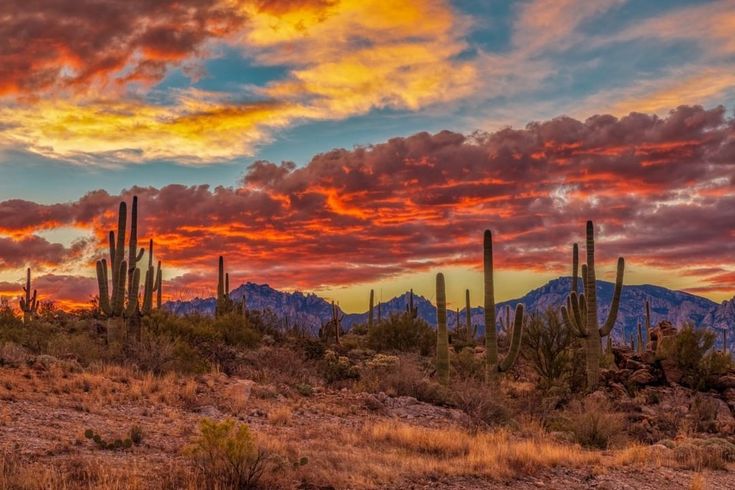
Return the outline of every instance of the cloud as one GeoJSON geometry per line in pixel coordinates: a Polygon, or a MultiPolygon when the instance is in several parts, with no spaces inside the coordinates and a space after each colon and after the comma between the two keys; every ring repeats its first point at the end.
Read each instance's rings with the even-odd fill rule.
{"type": "MultiPolygon", "coordinates": [[[[664,117],[634,113],[621,118],[600,114],[581,121],[564,117],[470,137],[452,132],[422,133],[352,150],[338,149],[314,156],[305,167],[261,161],[250,166],[239,187],[222,187],[170,185],[161,188],[137,187],[124,191],[121,197],[140,196],[140,242],[155,237],[157,251],[165,266],[181,273],[170,283],[180,291],[200,292],[213,284],[218,254],[223,254],[235,281],[267,282],[278,287],[320,287],[386,279],[401,274],[448,266],[479,267],[482,229],[495,230],[498,268],[559,273],[568,271],[569,244],[582,240],[584,220],[595,219],[601,244],[598,262],[611,265],[619,254],[626,256],[629,264],[691,273],[706,285],[729,289],[735,243],[735,190],[732,179],[735,150],[735,121],[726,118],[725,109],[681,106],[664,117]],[[714,269],[723,269],[721,279],[708,283],[714,269]]],[[[0,224],[5,233],[26,239],[30,223],[39,228],[69,224],[95,231],[101,256],[105,251],[106,231],[114,227],[117,196],[98,191],[66,205],[46,205],[14,201],[0,202],[0,216],[9,215],[8,208],[25,215],[0,224]]],[[[37,252],[42,261],[48,244],[37,252]]]]}
{"type": "Polygon", "coordinates": [[[197,54],[209,39],[221,38],[240,26],[244,19],[230,3],[217,0],[164,0],[160,1],[132,0],[121,2],[110,0],[5,0],[0,7],[0,38],[4,39],[0,51],[0,95],[26,95],[34,97],[45,91],[57,90],[76,91],[98,90],[133,81],[155,82],[161,79],[170,65],[175,65],[197,54]]]}
{"type": "Polygon", "coordinates": [[[36,9],[16,5],[0,32],[0,37],[13,39],[6,53],[0,52],[0,80],[0,94],[15,96],[0,107],[0,144],[50,157],[89,164],[139,163],[157,159],[173,159],[182,164],[214,163],[253,153],[258,145],[272,140],[274,130],[309,120],[338,120],[380,109],[415,110],[465,97],[479,87],[474,60],[465,57],[467,24],[445,0],[393,1],[389,12],[379,0],[270,2],[217,0],[193,0],[164,2],[89,0],[87,6],[68,0],[39,3],[36,9]],[[150,86],[163,79],[171,67],[200,62],[215,55],[221,45],[233,46],[255,64],[285,68],[285,75],[258,86],[239,87],[231,92],[212,92],[191,88],[165,90],[165,97],[151,97],[150,86]]]}

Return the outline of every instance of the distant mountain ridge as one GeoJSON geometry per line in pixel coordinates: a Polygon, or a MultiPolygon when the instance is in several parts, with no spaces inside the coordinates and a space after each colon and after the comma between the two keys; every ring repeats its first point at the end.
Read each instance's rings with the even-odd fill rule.
{"type": "MultiPolygon", "coordinates": [[[[735,330],[735,299],[718,304],[706,298],[653,285],[624,285],[618,318],[614,331],[614,338],[619,341],[635,333],[639,320],[643,325],[646,298],[651,302],[651,320],[654,325],[665,318],[678,326],[688,322],[713,328],[735,330]]],[[[275,315],[291,325],[297,324],[314,333],[332,317],[331,303],[315,294],[279,291],[266,284],[256,284],[248,282],[231,291],[231,298],[239,300],[245,295],[248,308],[258,310],[270,309],[275,315]]],[[[514,309],[516,304],[523,303],[527,312],[541,312],[551,307],[558,308],[565,300],[571,289],[571,277],[559,277],[519,298],[497,303],[498,319],[507,305],[514,309]]],[[[214,298],[196,298],[188,301],[176,301],[165,303],[165,308],[177,314],[197,313],[213,315],[216,302],[214,298]]],[[[614,288],[614,284],[604,281],[597,281],[597,288],[600,322],[604,321],[608,311],[614,288]]],[[[409,301],[409,292],[380,303],[380,313],[384,318],[393,313],[405,312],[409,301]]],[[[414,304],[418,310],[418,316],[431,325],[436,325],[436,307],[427,299],[419,295],[414,295],[414,304]]],[[[356,324],[367,322],[368,312],[344,314],[343,324],[347,329],[356,324]]],[[[472,325],[477,325],[479,334],[484,334],[484,308],[474,306],[471,310],[472,325]]],[[[448,323],[450,328],[455,328],[457,315],[456,309],[448,312],[448,323]]],[[[464,326],[465,318],[464,308],[460,308],[459,323],[464,326]]],[[[377,320],[378,306],[376,303],[374,314],[377,320]]]]}

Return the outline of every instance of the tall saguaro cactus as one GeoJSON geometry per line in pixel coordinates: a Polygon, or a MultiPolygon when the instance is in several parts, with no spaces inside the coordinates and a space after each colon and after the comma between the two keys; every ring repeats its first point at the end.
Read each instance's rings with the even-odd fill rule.
{"type": "Polygon", "coordinates": [[[372,329],[373,325],[373,320],[374,298],[374,290],[372,289],[370,290],[369,303],[369,307],[368,326],[368,330],[372,329]]]}
{"type": "Polygon", "coordinates": [[[108,276],[108,264],[106,259],[99,260],[96,265],[99,291],[99,305],[102,312],[109,317],[118,317],[129,316],[138,312],[138,295],[140,279],[140,271],[135,264],[142,259],[145,249],[137,250],[137,196],[133,196],[128,261],[125,260],[125,243],[127,220],[127,205],[123,200],[119,205],[117,235],[114,230],[109,232],[110,272],[108,276]],[[110,289],[110,274],[111,276],[111,292],[110,289]]]}
{"type": "Polygon", "coordinates": [[[436,366],[438,378],[440,383],[447,385],[449,381],[449,343],[447,323],[446,296],[444,274],[438,273],[436,277],[437,319],[437,355],[436,366]]]}
{"type": "Polygon", "coordinates": [[[465,320],[466,332],[467,336],[470,337],[472,336],[471,315],[470,293],[469,289],[466,289],[465,294],[465,299],[466,305],[465,310],[466,322],[465,320]]]}
{"type": "Polygon", "coordinates": [[[494,276],[492,234],[490,230],[485,230],[483,244],[484,276],[485,339],[486,351],[486,380],[494,379],[495,373],[508,371],[517,361],[520,351],[523,328],[524,308],[522,304],[516,305],[515,319],[511,335],[510,349],[507,355],[499,362],[496,326],[496,308],[494,296],[494,276]]]}
{"type": "MultiPolygon", "coordinates": [[[[592,221],[588,221],[586,227],[586,249],[587,263],[582,265],[582,278],[584,289],[584,293],[578,295],[575,289],[576,281],[576,269],[574,272],[572,292],[567,299],[567,305],[561,309],[564,320],[574,328],[576,334],[585,340],[587,378],[588,389],[592,389],[598,384],[599,378],[601,351],[601,338],[610,335],[617,319],[623,282],[624,268],[624,260],[621,256],[618,260],[615,287],[612,301],[606,321],[602,326],[598,322],[595,258],[594,226],[592,221]]],[[[573,259],[576,263],[577,249],[575,244],[573,259]]]]}
{"type": "Polygon", "coordinates": [[[35,314],[36,314],[38,309],[37,290],[34,289],[31,294],[31,269],[27,267],[26,283],[23,288],[24,296],[20,298],[20,308],[23,313],[23,322],[26,323],[30,322],[35,314]]]}

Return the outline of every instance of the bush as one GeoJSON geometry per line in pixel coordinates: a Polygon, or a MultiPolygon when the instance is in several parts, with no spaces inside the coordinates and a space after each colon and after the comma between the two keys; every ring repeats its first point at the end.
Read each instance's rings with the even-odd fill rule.
{"type": "Polygon", "coordinates": [[[423,355],[427,355],[431,352],[436,340],[435,332],[425,321],[419,318],[414,319],[405,314],[392,314],[386,319],[374,325],[368,332],[368,346],[375,351],[392,351],[413,352],[418,350],[423,355]]]}
{"type": "MultiPolygon", "coordinates": [[[[431,380],[425,371],[417,364],[415,360],[408,357],[400,357],[397,363],[380,361],[381,366],[377,367],[375,362],[369,362],[362,368],[359,382],[355,385],[355,390],[373,393],[382,392],[390,396],[410,396],[420,401],[437,405],[446,405],[450,403],[449,390],[435,381],[431,380]]],[[[392,358],[395,356],[383,356],[383,358],[392,358]]]]}
{"type": "Polygon", "coordinates": [[[333,351],[327,351],[321,365],[324,378],[327,383],[332,383],[352,379],[359,379],[359,373],[357,369],[346,356],[340,356],[333,351]]]}
{"type": "Polygon", "coordinates": [[[548,388],[570,377],[571,363],[574,354],[572,349],[575,338],[570,326],[561,320],[557,311],[549,308],[544,314],[531,314],[524,333],[522,354],[524,358],[528,360],[534,370],[539,376],[542,387],[548,388]]]}
{"type": "Polygon", "coordinates": [[[265,453],[258,447],[247,425],[243,424],[236,424],[232,419],[227,419],[220,422],[204,418],[200,423],[200,433],[196,436],[187,449],[187,453],[191,458],[197,469],[201,472],[206,488],[215,489],[248,489],[256,487],[265,469],[266,461],[265,453]]]}
{"type": "Polygon", "coordinates": [[[719,376],[728,372],[732,365],[730,357],[727,353],[716,352],[712,350],[715,343],[715,332],[701,328],[697,329],[690,325],[686,325],[671,339],[663,345],[660,354],[664,361],[671,362],[682,372],[682,384],[694,389],[707,390],[713,386],[719,376]]]}
{"type": "Polygon", "coordinates": [[[606,449],[621,442],[624,437],[624,420],[622,415],[613,411],[609,402],[597,393],[590,396],[583,400],[570,403],[569,408],[562,416],[551,423],[551,429],[571,433],[576,442],[586,447],[601,449],[606,449]]]}
{"type": "Polygon", "coordinates": [[[452,404],[467,414],[470,419],[471,428],[480,425],[497,425],[506,423],[510,418],[510,412],[507,406],[507,402],[500,391],[489,389],[483,381],[476,379],[453,381],[450,394],[452,404]]]}

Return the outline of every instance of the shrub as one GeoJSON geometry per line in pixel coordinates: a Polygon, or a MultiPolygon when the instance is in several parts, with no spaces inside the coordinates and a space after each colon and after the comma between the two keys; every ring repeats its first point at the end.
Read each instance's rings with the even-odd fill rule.
{"type": "Polygon", "coordinates": [[[549,308],[544,314],[534,314],[530,316],[524,333],[522,355],[528,360],[540,379],[542,387],[547,388],[570,376],[571,361],[574,353],[572,349],[575,338],[570,326],[561,320],[557,311],[549,308]]]}
{"type": "Polygon", "coordinates": [[[729,354],[712,351],[715,341],[715,336],[714,332],[702,328],[698,329],[690,325],[686,325],[671,339],[662,346],[661,356],[665,361],[672,362],[682,373],[681,383],[693,389],[708,390],[715,382],[717,377],[727,372],[731,367],[732,363],[729,354]]]}
{"type": "Polygon", "coordinates": [[[450,403],[449,396],[449,390],[435,381],[431,380],[425,371],[419,366],[415,360],[409,357],[400,357],[398,363],[390,367],[384,366],[377,368],[368,368],[368,363],[362,368],[359,382],[355,386],[355,390],[373,393],[383,392],[390,396],[409,396],[421,401],[437,405],[445,405],[450,403]]]}
{"type": "Polygon", "coordinates": [[[624,419],[622,415],[613,411],[609,402],[600,396],[591,395],[583,400],[570,403],[569,408],[562,416],[551,424],[552,429],[571,433],[575,441],[583,446],[593,448],[606,449],[623,441],[624,419]]]}
{"type": "Polygon", "coordinates": [[[475,379],[453,381],[450,393],[452,404],[467,414],[470,419],[470,424],[473,428],[479,425],[497,425],[506,423],[510,418],[510,413],[507,404],[499,390],[490,390],[481,380],[475,379]]]}
{"type": "Polygon", "coordinates": [[[332,383],[340,381],[359,378],[359,373],[357,369],[346,356],[340,356],[333,351],[327,351],[321,365],[324,378],[327,383],[332,383]]]}
{"type": "Polygon", "coordinates": [[[461,379],[475,379],[480,380],[484,379],[485,369],[484,358],[476,356],[473,348],[466,348],[450,358],[452,371],[454,375],[461,379]]]}
{"type": "Polygon", "coordinates": [[[199,433],[193,440],[186,451],[196,467],[201,472],[206,488],[215,489],[225,488],[230,489],[247,489],[256,487],[265,470],[266,462],[266,455],[258,446],[246,424],[236,424],[234,420],[228,419],[219,422],[214,420],[204,418],[200,423],[199,433]]]}
{"type": "Polygon", "coordinates": [[[386,319],[373,326],[368,333],[368,346],[375,351],[393,351],[412,352],[417,351],[424,355],[429,355],[436,341],[435,332],[425,321],[419,318],[414,319],[404,314],[392,314],[386,319]]]}

